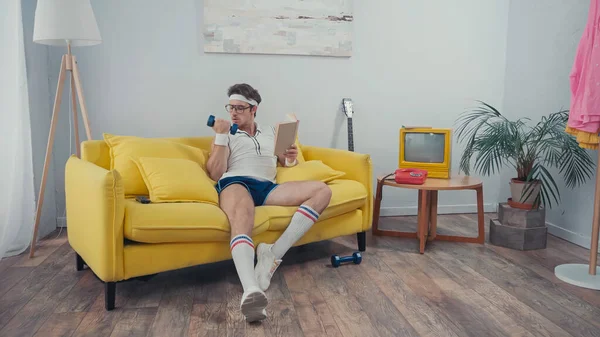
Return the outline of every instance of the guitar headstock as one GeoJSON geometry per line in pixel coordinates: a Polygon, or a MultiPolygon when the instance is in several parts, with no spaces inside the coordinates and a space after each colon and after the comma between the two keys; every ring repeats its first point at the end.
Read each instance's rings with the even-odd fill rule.
{"type": "Polygon", "coordinates": [[[343,111],[348,118],[352,118],[353,116],[354,111],[353,110],[353,101],[349,98],[343,98],[342,102],[343,107],[343,111]]]}

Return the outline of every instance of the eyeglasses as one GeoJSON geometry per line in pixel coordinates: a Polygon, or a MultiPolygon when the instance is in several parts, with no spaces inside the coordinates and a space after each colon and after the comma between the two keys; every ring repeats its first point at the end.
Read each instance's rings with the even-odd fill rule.
{"type": "Polygon", "coordinates": [[[226,112],[232,112],[233,110],[242,112],[248,109],[252,108],[252,105],[246,106],[238,105],[234,105],[229,104],[225,105],[226,112]]]}

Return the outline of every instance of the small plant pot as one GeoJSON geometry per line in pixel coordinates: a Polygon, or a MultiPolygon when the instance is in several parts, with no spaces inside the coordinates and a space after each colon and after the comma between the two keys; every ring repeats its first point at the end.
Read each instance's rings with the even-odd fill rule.
{"type": "Polygon", "coordinates": [[[516,202],[513,201],[512,198],[508,198],[507,200],[507,204],[512,208],[516,209],[529,210],[533,210],[538,208],[533,204],[527,204],[516,202]]]}
{"type": "Polygon", "coordinates": [[[513,178],[510,183],[511,196],[508,200],[508,202],[511,207],[523,209],[532,209],[536,208],[534,204],[540,192],[541,188],[541,181],[534,181],[526,182],[513,178]],[[525,194],[524,193],[527,187],[525,186],[533,184],[525,194]]]}

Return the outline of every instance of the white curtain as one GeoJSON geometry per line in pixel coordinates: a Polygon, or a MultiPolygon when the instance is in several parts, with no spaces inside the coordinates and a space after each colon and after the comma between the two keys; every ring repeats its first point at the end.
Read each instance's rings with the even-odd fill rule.
{"type": "Polygon", "coordinates": [[[30,119],[22,18],[21,0],[0,0],[0,181],[0,258],[20,254],[28,247],[32,235],[35,213],[35,204],[30,119]]]}

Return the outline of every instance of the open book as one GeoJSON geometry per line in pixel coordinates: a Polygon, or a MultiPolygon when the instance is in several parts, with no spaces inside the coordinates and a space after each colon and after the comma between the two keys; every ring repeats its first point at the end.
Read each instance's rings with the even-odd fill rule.
{"type": "Polygon", "coordinates": [[[275,149],[274,154],[278,156],[283,155],[286,149],[296,142],[298,132],[298,128],[299,122],[294,114],[286,114],[288,121],[281,122],[277,124],[275,140],[275,149]]]}

